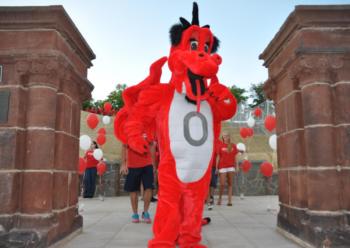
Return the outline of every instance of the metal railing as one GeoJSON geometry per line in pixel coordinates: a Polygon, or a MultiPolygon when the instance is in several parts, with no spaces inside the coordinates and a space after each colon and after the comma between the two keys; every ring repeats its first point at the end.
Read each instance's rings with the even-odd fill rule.
{"type": "MultiPolygon", "coordinates": [[[[235,115],[229,122],[231,126],[239,128],[242,127],[247,127],[247,120],[253,115],[254,107],[253,109],[248,106],[248,104],[240,103],[237,107],[237,111],[235,115]]],[[[273,103],[273,101],[266,101],[264,102],[258,106],[262,109],[262,116],[258,118],[254,117],[255,121],[254,132],[264,134],[269,134],[264,127],[264,121],[267,115],[274,115],[275,113],[275,107],[273,103]]]]}

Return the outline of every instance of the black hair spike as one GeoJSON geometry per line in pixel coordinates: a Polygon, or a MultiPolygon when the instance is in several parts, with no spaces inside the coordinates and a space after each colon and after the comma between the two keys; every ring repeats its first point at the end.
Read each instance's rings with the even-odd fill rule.
{"type": "Polygon", "coordinates": [[[175,46],[179,44],[181,40],[183,30],[183,25],[179,23],[174,25],[170,28],[169,34],[170,32],[170,39],[172,46],[175,46]]]}
{"type": "Polygon", "coordinates": [[[220,40],[215,36],[214,35],[213,43],[211,51],[211,53],[216,53],[220,45],[220,40]]]}
{"type": "Polygon", "coordinates": [[[192,25],[185,19],[186,18],[180,17],[179,19],[184,29],[186,29],[190,26],[192,25]]]}

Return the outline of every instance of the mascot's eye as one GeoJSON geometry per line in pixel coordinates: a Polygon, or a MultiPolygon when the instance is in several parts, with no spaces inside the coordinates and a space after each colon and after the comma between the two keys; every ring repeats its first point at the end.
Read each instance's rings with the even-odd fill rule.
{"type": "Polygon", "coordinates": [[[207,52],[209,51],[209,46],[210,45],[206,44],[204,46],[204,51],[207,52]]]}
{"type": "Polygon", "coordinates": [[[191,47],[191,50],[197,50],[198,48],[198,41],[194,40],[193,39],[190,43],[191,47]]]}

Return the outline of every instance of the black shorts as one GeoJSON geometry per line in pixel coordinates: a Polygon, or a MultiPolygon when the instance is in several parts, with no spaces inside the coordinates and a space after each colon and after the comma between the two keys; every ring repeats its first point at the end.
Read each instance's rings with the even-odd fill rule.
{"type": "Polygon", "coordinates": [[[140,191],[140,187],[141,183],[142,182],[144,189],[154,189],[154,185],[153,166],[151,165],[147,165],[147,166],[139,168],[128,168],[128,173],[126,177],[125,185],[124,186],[124,190],[128,192],[133,192],[140,191]]]}
{"type": "Polygon", "coordinates": [[[216,168],[214,167],[212,167],[211,176],[210,187],[215,188],[216,188],[217,184],[217,177],[218,177],[216,173],[215,174],[216,168]]]}

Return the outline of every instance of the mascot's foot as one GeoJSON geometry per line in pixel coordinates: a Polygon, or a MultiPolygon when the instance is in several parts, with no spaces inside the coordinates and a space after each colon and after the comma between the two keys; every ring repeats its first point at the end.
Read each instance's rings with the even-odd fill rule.
{"type": "Polygon", "coordinates": [[[201,222],[202,226],[209,224],[211,221],[210,217],[206,217],[202,219],[202,224],[201,222]]]}

